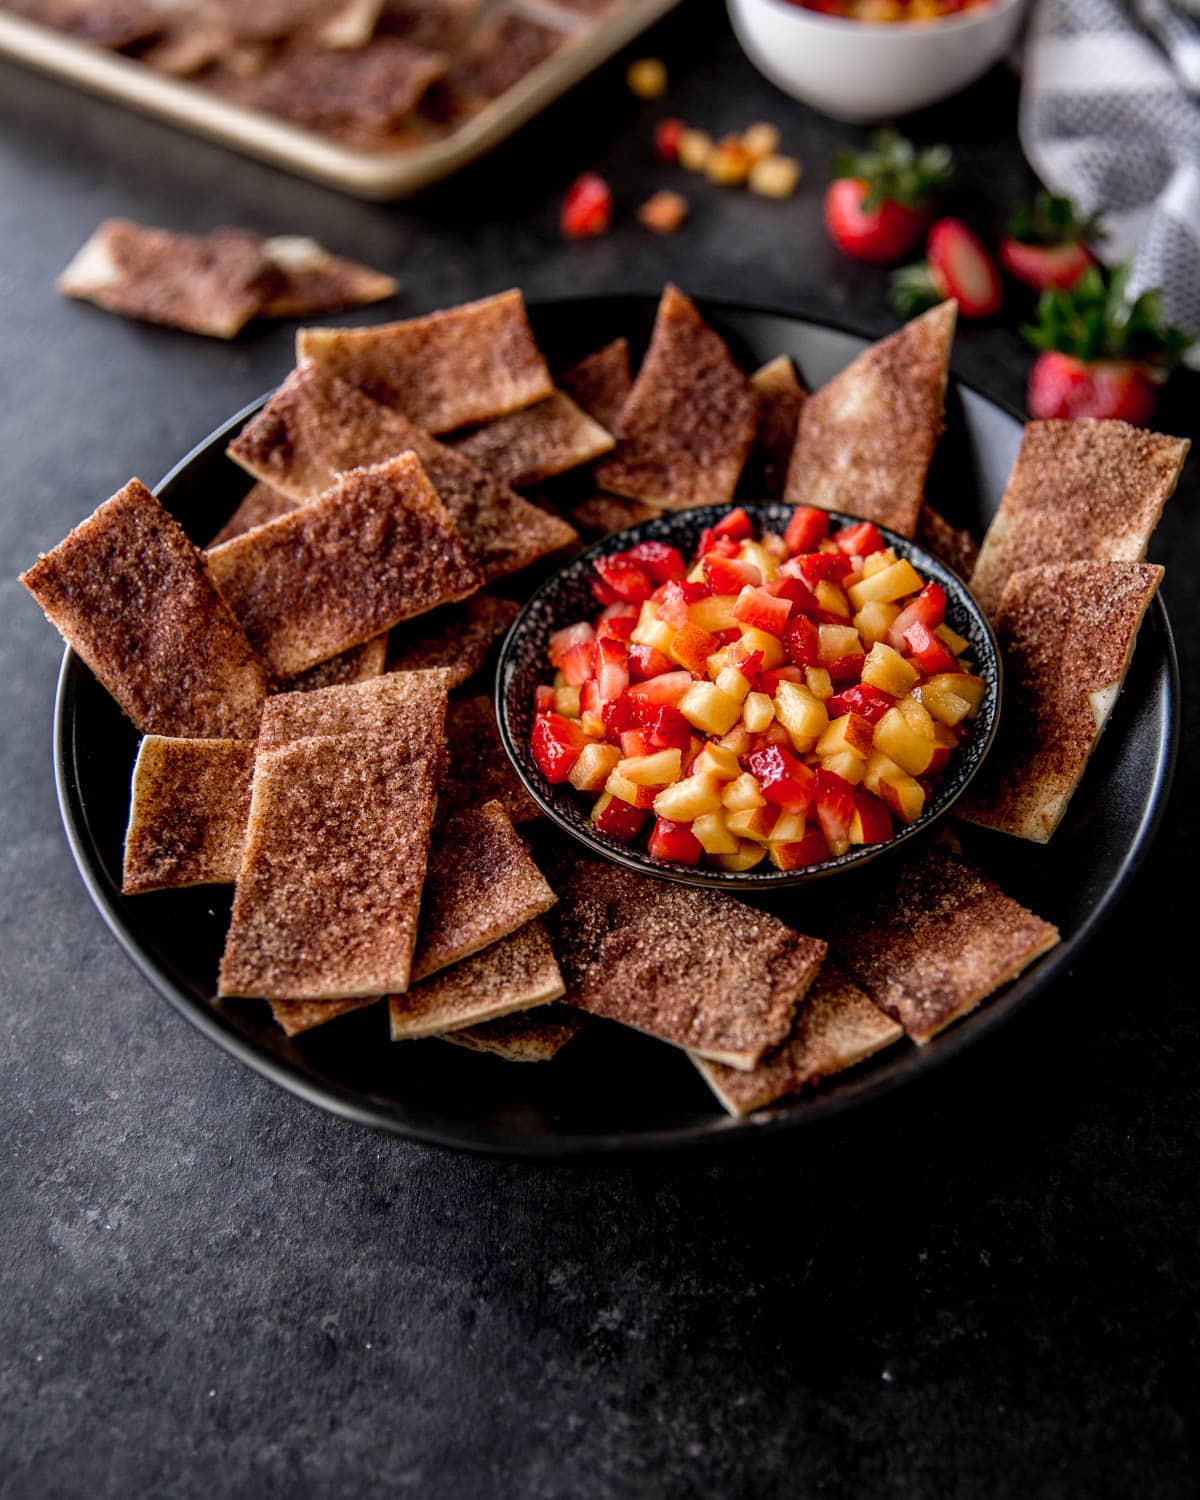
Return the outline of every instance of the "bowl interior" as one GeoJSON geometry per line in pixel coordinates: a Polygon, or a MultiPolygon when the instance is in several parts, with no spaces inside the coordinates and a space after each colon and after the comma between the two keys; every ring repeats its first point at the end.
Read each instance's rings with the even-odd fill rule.
{"type": "MultiPolygon", "coordinates": [[[[497,671],[496,708],[503,743],[526,788],[551,820],[597,855],[649,876],[750,894],[791,887],[856,868],[920,834],[951,807],[979,769],[994,739],[1001,705],[1001,660],[990,625],[961,579],[937,558],[912,542],[882,528],[887,542],[927,580],[936,580],[947,591],[947,624],[970,643],[967,657],[988,685],[981,711],[920,819],[899,827],[890,843],[855,847],[843,855],[798,870],[784,871],[769,867],[734,873],[712,866],[691,866],[654,859],[641,841],[630,845],[595,829],[588,816],[594,799],[577,793],[567,784],[552,785],[538,769],[531,750],[535,688],[549,679],[547,648],[550,635],[564,626],[595,617],[598,607],[590,588],[594,560],[648,539],[670,543],[691,559],[703,530],[717,523],[732,507],[720,506],[670,513],[604,539],[575,557],[536,590],[505,639],[497,671]]],[[[783,532],[793,511],[786,504],[745,504],[757,531],[783,532]]],[[[832,514],[832,525],[853,524],[855,517],[832,514]]]]}

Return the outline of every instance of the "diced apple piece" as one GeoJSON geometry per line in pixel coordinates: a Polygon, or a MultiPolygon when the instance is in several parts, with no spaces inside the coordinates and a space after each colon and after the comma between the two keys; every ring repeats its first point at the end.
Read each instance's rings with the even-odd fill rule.
{"type": "Polygon", "coordinates": [[[729,830],[722,812],[703,814],[691,823],[691,830],[706,854],[711,855],[733,854],[737,852],[740,840],[729,830]]]}
{"type": "Polygon", "coordinates": [[[713,776],[701,774],[689,776],[665,788],[655,797],[653,806],[657,816],[679,823],[690,823],[703,814],[721,811],[723,784],[713,776]]]}
{"type": "Polygon", "coordinates": [[[761,692],[751,692],[745,698],[742,708],[742,718],[745,729],[751,733],[759,733],[765,730],[775,717],[774,701],[766,694],[761,692]]]}
{"type": "Polygon", "coordinates": [[[785,811],[781,811],[771,829],[769,839],[771,844],[797,842],[804,837],[805,827],[805,818],[803,814],[785,811]]]}
{"type": "Polygon", "coordinates": [[[871,751],[873,742],[873,729],[871,724],[860,715],[850,712],[832,720],[815,747],[817,755],[823,758],[847,752],[855,754],[864,760],[871,751]]]}
{"type": "Polygon", "coordinates": [[[885,640],[900,612],[898,605],[879,601],[869,601],[854,615],[854,624],[862,641],[868,648],[881,640],[885,640]]]}
{"type": "Polygon", "coordinates": [[[677,630],[667,653],[671,659],[698,677],[705,672],[708,658],[718,647],[718,638],[689,622],[677,630]]]}
{"type": "Polygon", "coordinates": [[[874,742],[877,749],[912,776],[921,775],[929,768],[935,748],[931,731],[927,738],[914,730],[898,706],[886,712],[874,728],[874,742]]]}
{"type": "Polygon", "coordinates": [[[727,667],[737,664],[732,646],[726,646],[711,654],[704,665],[706,674],[713,682],[727,667]]]}
{"type": "Polygon", "coordinates": [[[900,559],[868,576],[864,575],[859,582],[850,586],[847,593],[856,612],[870,601],[891,602],[920,591],[923,586],[921,577],[907,560],[900,559]]]}
{"type": "Polygon", "coordinates": [[[778,685],[775,697],[776,717],[786,731],[795,750],[802,754],[812,749],[828,724],[828,715],[823,704],[807,687],[800,684],[783,681],[778,685]]]}
{"type": "Polygon", "coordinates": [[[896,561],[896,554],[893,548],[888,547],[880,551],[868,555],[864,560],[862,577],[868,578],[890,566],[896,561]]]}
{"type": "Polygon", "coordinates": [[[567,686],[554,689],[554,711],[565,717],[576,719],[580,717],[580,688],[576,686],[567,686]]]}
{"type": "Polygon", "coordinates": [[[590,793],[602,791],[610,774],[615,770],[620,759],[620,752],[614,744],[594,742],[584,746],[568,776],[568,781],[577,791],[590,793]]]}
{"type": "Polygon", "coordinates": [[[653,648],[668,655],[675,632],[667,622],[657,618],[657,604],[648,600],[642,604],[639,619],[630,636],[631,643],[653,648]]]}
{"type": "Polygon", "coordinates": [[[805,681],[810,692],[823,703],[833,696],[834,688],[831,676],[827,668],[823,667],[805,667],[805,681]]]}
{"type": "Polygon", "coordinates": [[[739,811],[727,812],[725,816],[728,830],[740,838],[748,838],[760,842],[767,842],[777,817],[777,811],[774,807],[764,806],[739,811]]]}
{"type": "MultiPolygon", "coordinates": [[[[693,727],[704,733],[718,737],[728,732],[739,719],[741,712],[741,702],[732,698],[713,683],[701,681],[692,684],[676,704],[679,710],[693,727]]],[[[682,821],[676,817],[672,821],[682,821]]],[[[672,816],[665,813],[661,816],[672,816]]]]}
{"type": "Polygon", "coordinates": [[[610,773],[603,789],[610,795],[639,809],[647,810],[653,806],[658,789],[654,787],[640,785],[630,780],[621,773],[619,766],[610,773]]]}
{"type": "Polygon", "coordinates": [[[752,541],[743,541],[741,548],[741,558],[759,568],[763,582],[770,582],[778,576],[777,561],[763,544],[752,541]]]}
{"type": "Polygon", "coordinates": [[[934,633],[956,656],[966,651],[970,643],[967,639],[960,635],[943,622],[936,627],[934,633]]]}
{"type": "Polygon", "coordinates": [[[919,783],[883,752],[876,750],[868,759],[863,781],[868,790],[878,797],[904,822],[911,823],[920,817],[924,807],[925,793],[919,783]]]}
{"type": "Polygon", "coordinates": [[[890,814],[886,806],[878,799],[866,792],[859,792],[855,799],[855,812],[851,820],[850,835],[851,845],[862,845],[888,842],[893,836],[893,828],[890,814]]]}
{"type": "Polygon", "coordinates": [[[845,593],[840,586],[827,579],[819,579],[813,591],[817,603],[822,610],[834,615],[849,619],[852,612],[845,593]]]}
{"type": "Polygon", "coordinates": [[[738,757],[731,751],[723,747],[717,742],[708,742],[700,752],[689,768],[689,775],[705,774],[715,776],[720,782],[728,782],[736,779],[742,772],[738,757]]]}
{"type": "Polygon", "coordinates": [[[746,754],[751,747],[751,735],[744,723],[737,725],[719,740],[719,744],[724,748],[729,750],[736,756],[740,758],[746,754]]]}
{"type": "Polygon", "coordinates": [[[934,736],[934,721],[926,709],[918,699],[910,696],[899,701],[896,707],[902,713],[910,728],[922,737],[932,740],[934,736]]]}
{"type": "Polygon", "coordinates": [[[765,670],[770,670],[782,666],[785,660],[785,653],[782,641],[776,636],[756,628],[744,628],[739,643],[744,653],[762,652],[761,668],[765,670]]]}
{"type": "Polygon", "coordinates": [[[766,857],[767,850],[765,845],[749,840],[741,840],[736,853],[714,855],[714,862],[721,868],[731,872],[740,873],[752,869],[766,857]]]}
{"type": "Polygon", "coordinates": [[[862,682],[894,697],[901,698],[907,695],[917,681],[920,674],[899,653],[885,643],[877,641],[866,656],[861,673],[862,682]]]}
{"type": "Polygon", "coordinates": [[[866,760],[849,749],[821,758],[820,769],[833,774],[852,785],[859,785],[865,774],[866,760]]]}
{"type": "Polygon", "coordinates": [[[982,679],[959,673],[945,673],[932,676],[921,683],[918,689],[921,703],[933,717],[945,725],[955,726],[977,710],[986,686],[982,679]]]}
{"type": "Polygon", "coordinates": [[[737,595],[710,595],[691,604],[688,610],[689,621],[702,630],[711,633],[722,630],[739,628],[738,623],[733,617],[731,611],[737,595]]]}
{"type": "Polygon", "coordinates": [[[723,668],[715,680],[717,688],[739,703],[743,702],[750,690],[750,682],[738,667],[732,665],[723,668]]]}
{"type": "Polygon", "coordinates": [[[747,771],[723,788],[722,802],[727,811],[734,812],[765,806],[766,800],[756,778],[747,771]]]}
{"type": "Polygon", "coordinates": [[[662,787],[678,780],[682,774],[681,753],[678,748],[666,748],[653,753],[620,760],[617,768],[620,774],[636,784],[651,787],[662,787]]]}
{"type": "Polygon", "coordinates": [[[863,647],[857,632],[852,626],[842,626],[823,624],[818,627],[819,647],[819,657],[821,664],[827,667],[845,657],[863,653],[863,647]]]}

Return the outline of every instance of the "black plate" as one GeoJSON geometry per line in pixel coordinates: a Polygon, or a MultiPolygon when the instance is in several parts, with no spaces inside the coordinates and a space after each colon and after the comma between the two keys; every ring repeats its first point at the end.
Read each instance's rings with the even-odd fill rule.
{"type": "MultiPolygon", "coordinates": [[[[242,1061],[308,1101],[348,1118],[418,1140],[487,1152],[558,1156],[741,1139],[818,1120],[916,1078],[987,1034],[1066,969],[1111,907],[1149,846],[1169,788],[1178,733],[1178,678],[1166,609],[1157,600],[1145,623],[1126,688],[1063,825],[1045,848],[967,828],[967,852],[1017,898],[1060,927],[1064,942],[979,1010],[920,1049],[905,1042],[797,1100],[739,1121],[725,1115],[691,1064],[671,1049],[602,1022],[548,1065],[507,1064],[434,1041],[389,1045],[381,1006],[362,1011],[290,1041],[257,1002],[218,1002],[211,998],[230,905],[227,891],[213,887],[124,898],[120,893],[122,843],[137,734],[71,651],[64,658],[57,689],[55,735],[56,785],[68,840],[85,885],[105,921],[138,968],[189,1021],[242,1061]]],[[[930,475],[930,500],[952,520],[982,530],[999,499],[1020,439],[1020,421],[977,392],[953,383],[948,399],[948,427],[930,475]]],[[[866,341],[842,331],[767,312],[710,303],[704,308],[748,369],[782,352],[791,353],[810,387],[821,384],[862,350],[866,341]]],[[[256,406],[232,418],[175,468],[157,488],[161,499],[200,543],[218,530],[248,487],[247,477],[223,455],[226,443],[256,406]]],[[[639,355],[654,319],[655,297],[618,297],[547,303],[531,310],[537,333],[554,367],[563,365],[623,332],[639,355]]],[[[836,890],[851,895],[855,874],[839,879],[836,890]]],[[[773,903],[788,914],[787,893],[773,903]]]]}
{"type": "MultiPolygon", "coordinates": [[[[641,874],[735,892],[743,896],[766,895],[830,876],[849,873],[901,844],[923,836],[933,822],[950,809],[979,770],[993,742],[999,722],[1002,671],[999,650],[989,622],[959,576],[917,544],[881,527],[885,541],[925,578],[940,583],[947,593],[947,624],[968,641],[966,655],[988,687],[979,714],[920,818],[910,825],[898,824],[889,843],[858,846],[842,855],[789,872],[765,863],[747,872],[728,872],[715,865],[690,866],[651,857],[642,838],[630,844],[598,831],[588,817],[592,799],[581,798],[568,784],[552,785],[539,770],[531,749],[535,688],[548,677],[548,640],[554,631],[594,615],[597,607],[591,589],[594,560],[650,539],[676,546],[686,559],[694,555],[703,529],[717,524],[730,510],[724,505],[670,513],[604,539],[572,559],[535,591],[506,637],[497,667],[496,709],[503,745],[528,792],[554,824],[596,854],[641,874]]],[[[758,533],[786,530],[790,506],[748,503],[744,506],[758,533]]],[[[834,513],[832,525],[852,524],[854,518],[834,513]]]]}

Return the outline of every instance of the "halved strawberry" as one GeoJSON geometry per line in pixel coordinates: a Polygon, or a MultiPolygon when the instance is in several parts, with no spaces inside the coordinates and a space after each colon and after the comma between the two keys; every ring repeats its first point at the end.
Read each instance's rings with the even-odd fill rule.
{"type": "Polygon", "coordinates": [[[1010,237],[1000,241],[999,256],[1003,269],[1016,279],[1040,292],[1053,287],[1069,290],[1095,261],[1087,247],[1079,243],[1069,243],[1058,245],[1040,245],[1026,244],[1010,237]]]}
{"type": "Polygon", "coordinates": [[[763,795],[769,803],[802,816],[807,814],[816,792],[816,774],[781,745],[767,745],[752,752],[746,757],[745,766],[756,778],[763,795]]]}
{"type": "Polygon", "coordinates": [[[784,542],[790,555],[812,552],[828,534],[830,522],[828,512],[814,507],[800,506],[795,509],[784,533],[784,542]]]}
{"type": "Polygon", "coordinates": [[[841,152],[834,161],[834,179],[827,189],[824,208],[827,228],[836,246],[852,257],[874,264],[890,264],[900,259],[917,241],[929,219],[934,198],[951,180],[954,165],[948,148],[939,145],[918,152],[912,143],[891,129],[876,132],[867,152],[841,152]]]}
{"type": "Polygon", "coordinates": [[[662,542],[650,540],[635,544],[624,554],[648,573],[656,585],[686,576],[687,568],[682,555],[677,548],[662,542]]]}
{"type": "Polygon", "coordinates": [[[1027,391],[1027,405],[1030,415],[1038,419],[1068,419],[1091,418],[1122,420],[1143,427],[1151,421],[1157,395],[1157,386],[1142,365],[1126,360],[1101,360],[1085,362],[1068,354],[1051,351],[1040,355],[1031,369],[1027,391]]]}
{"type": "Polygon", "coordinates": [[[531,740],[534,758],[539,769],[549,782],[556,785],[565,781],[588,739],[579,722],[551,712],[540,716],[535,720],[531,740]]]}
{"type": "Polygon", "coordinates": [[[1040,292],[1050,288],[1070,289],[1095,262],[1087,243],[1104,237],[1097,216],[1078,219],[1071,199],[1039,191],[1032,204],[1021,204],[1013,211],[1005,238],[1000,242],[999,253],[1002,266],[1009,274],[1040,292]]]}
{"type": "Polygon", "coordinates": [[[676,823],[664,818],[658,818],[651,833],[648,846],[650,855],[657,859],[697,866],[704,849],[687,825],[676,823]]]}
{"type": "Polygon", "coordinates": [[[996,267],[982,242],[966,224],[956,219],[941,219],[931,227],[927,241],[925,262],[901,269],[893,275],[893,305],[907,318],[948,298],[956,299],[960,314],[968,318],[985,318],[997,313],[1003,301],[1003,288],[996,267]]]}

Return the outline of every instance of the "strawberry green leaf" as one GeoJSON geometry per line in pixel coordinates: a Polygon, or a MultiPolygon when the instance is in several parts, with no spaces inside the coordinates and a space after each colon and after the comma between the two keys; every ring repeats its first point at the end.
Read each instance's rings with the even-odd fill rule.
{"type": "Polygon", "coordinates": [[[1034,245],[1057,246],[1076,243],[1095,243],[1106,237],[1099,215],[1080,218],[1071,199],[1039,191],[1032,202],[1019,204],[1013,210],[1008,227],[1008,235],[1017,241],[1034,245]]]}
{"type": "Polygon", "coordinates": [[[902,317],[911,318],[942,302],[945,297],[944,291],[939,287],[927,262],[922,262],[897,269],[892,273],[891,280],[890,300],[893,307],[902,317]]]}
{"type": "Polygon", "coordinates": [[[918,150],[913,143],[890,128],[874,132],[868,151],[843,150],[834,157],[832,178],[857,178],[866,182],[868,191],[862,205],[865,211],[872,211],[885,201],[893,201],[913,209],[923,208],[938,194],[950,185],[954,176],[954,162],[949,146],[938,145],[918,150]]]}
{"type": "Polygon", "coordinates": [[[1108,273],[1098,266],[1091,266],[1070,290],[1048,289],[1039,299],[1036,322],[1020,330],[1028,342],[1039,350],[1064,352],[1086,362],[1102,359],[1125,359],[1135,361],[1164,376],[1175,366],[1193,342],[1183,331],[1167,323],[1160,289],[1150,289],[1131,299],[1128,288],[1132,265],[1127,261],[1108,273]]]}

